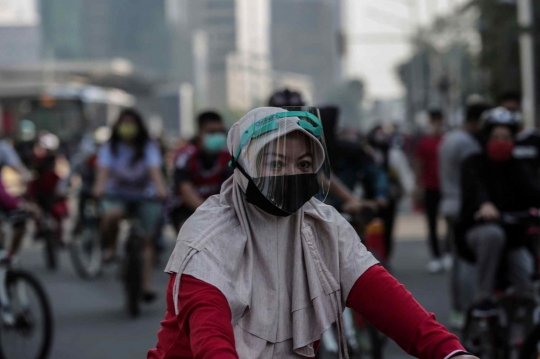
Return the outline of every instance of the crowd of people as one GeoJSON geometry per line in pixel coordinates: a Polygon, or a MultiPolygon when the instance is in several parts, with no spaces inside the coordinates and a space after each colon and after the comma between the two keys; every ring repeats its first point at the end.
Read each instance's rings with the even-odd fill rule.
{"type": "MultiPolygon", "coordinates": [[[[20,213],[32,213],[37,219],[44,210],[56,221],[58,245],[63,245],[62,220],[68,216],[68,185],[79,177],[77,217],[80,225],[84,220],[84,204],[90,198],[99,198],[103,212],[100,230],[105,241],[104,261],[115,261],[120,221],[129,213],[136,216],[145,231],[143,253],[143,301],[152,302],[157,296],[151,282],[155,251],[163,248],[160,233],[167,217],[178,233],[197,211],[234,180],[247,185],[246,201],[278,217],[293,214],[313,196],[334,207],[344,215],[381,264],[390,269],[395,223],[402,199],[410,196],[416,208],[425,212],[429,247],[433,258],[426,266],[430,273],[452,272],[452,318],[457,327],[463,322],[463,314],[472,304],[479,315],[488,315],[493,308],[492,294],[498,284],[503,263],[505,278],[522,287],[530,286],[535,264],[525,227],[500,223],[502,212],[528,211],[540,207],[540,135],[535,129],[525,127],[520,112],[520,97],[515,94],[504,94],[495,108],[478,96],[469,98],[461,127],[447,132],[443,111],[429,110],[429,127],[411,151],[407,150],[397,126],[376,123],[367,133],[342,131],[339,107],[328,105],[320,107],[321,134],[317,131],[309,114],[300,111],[305,104],[300,93],[284,90],[272,95],[267,109],[296,106],[303,119],[300,128],[318,141],[309,153],[321,150],[327,160],[318,163],[317,171],[328,164],[327,179],[316,186],[306,178],[318,160],[313,154],[302,160],[299,174],[287,177],[277,174],[285,164],[279,158],[291,153],[271,153],[274,159],[260,159],[274,175],[255,178],[239,159],[245,152],[232,153],[224,118],[216,111],[204,111],[197,116],[197,136],[178,147],[167,152],[151,136],[141,115],[133,109],[124,110],[111,128],[101,127],[81,139],[78,150],[69,158],[70,174],[62,178],[57,171],[60,142],[53,133],[37,132],[30,121],[21,120],[18,139],[13,147],[7,140],[0,141],[0,167],[9,166],[15,170],[28,189],[22,199],[11,195],[0,181],[0,206],[10,220],[14,230],[8,256],[17,254],[26,231],[26,217],[20,213]],[[447,231],[444,241],[438,232],[439,216],[445,219],[447,231]],[[370,240],[375,222],[382,230],[378,244],[370,240]],[[293,188],[306,199],[292,198],[292,191],[286,195],[283,188],[293,188]],[[468,271],[477,270],[477,283],[470,283],[468,271]],[[470,300],[465,299],[472,290],[477,295],[470,300]],[[237,172],[244,176],[244,180],[235,177],[237,172]]],[[[239,139],[241,146],[260,139],[256,129],[247,128],[252,137],[239,139]]],[[[282,142],[299,143],[303,141],[284,133],[282,142]]],[[[232,198],[229,206],[245,206],[238,198],[232,198]]],[[[181,283],[195,291],[201,283],[181,283]]],[[[223,278],[208,281],[221,289],[223,278]]],[[[239,207],[238,215],[246,215],[239,207]]]]}

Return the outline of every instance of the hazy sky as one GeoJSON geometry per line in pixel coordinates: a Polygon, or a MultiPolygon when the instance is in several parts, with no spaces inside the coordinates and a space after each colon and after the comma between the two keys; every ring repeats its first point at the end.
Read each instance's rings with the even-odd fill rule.
{"type": "Polygon", "coordinates": [[[406,40],[413,27],[414,23],[426,24],[439,14],[444,14],[454,7],[465,2],[465,0],[344,0],[344,26],[351,39],[344,65],[345,74],[350,77],[360,77],[365,80],[369,98],[394,98],[402,95],[403,91],[396,73],[396,66],[406,60],[411,53],[411,49],[406,40]],[[378,38],[352,37],[362,34],[377,34],[378,38]],[[384,35],[384,40],[380,40],[379,35],[384,35]]]}
{"type": "Polygon", "coordinates": [[[37,12],[36,0],[0,0],[0,25],[34,25],[40,20],[37,12]]]}

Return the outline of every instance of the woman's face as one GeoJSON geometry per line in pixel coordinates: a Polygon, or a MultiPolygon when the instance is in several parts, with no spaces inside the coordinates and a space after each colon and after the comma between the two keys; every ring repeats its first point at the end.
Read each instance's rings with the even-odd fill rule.
{"type": "Polygon", "coordinates": [[[133,117],[129,115],[124,115],[119,121],[117,128],[118,135],[122,141],[131,142],[139,135],[140,130],[139,126],[137,122],[133,117]]]}
{"type": "Polygon", "coordinates": [[[316,173],[314,154],[310,139],[304,134],[298,131],[293,132],[278,138],[263,148],[259,156],[258,164],[259,172],[258,176],[261,177],[291,175],[312,173],[316,173]]]}
{"type": "Polygon", "coordinates": [[[133,117],[129,115],[124,115],[119,121],[119,125],[126,125],[124,124],[130,125],[137,126],[137,123],[133,117]]]}

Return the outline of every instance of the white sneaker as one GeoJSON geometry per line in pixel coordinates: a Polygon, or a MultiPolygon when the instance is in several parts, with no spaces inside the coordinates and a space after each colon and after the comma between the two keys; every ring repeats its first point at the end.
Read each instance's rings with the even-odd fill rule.
{"type": "Polygon", "coordinates": [[[442,260],[442,263],[445,270],[449,272],[452,269],[453,265],[453,259],[451,255],[449,254],[445,254],[442,260]]]}
{"type": "Polygon", "coordinates": [[[434,274],[436,274],[442,272],[444,269],[443,263],[440,259],[436,259],[431,261],[427,264],[427,269],[429,273],[434,274]]]}

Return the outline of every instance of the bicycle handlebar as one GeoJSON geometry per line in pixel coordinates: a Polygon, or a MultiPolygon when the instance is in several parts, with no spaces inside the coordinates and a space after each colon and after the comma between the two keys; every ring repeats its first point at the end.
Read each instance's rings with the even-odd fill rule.
{"type": "Polygon", "coordinates": [[[540,225],[540,209],[534,208],[526,211],[515,211],[501,212],[499,222],[503,224],[510,225],[540,225]]]}

